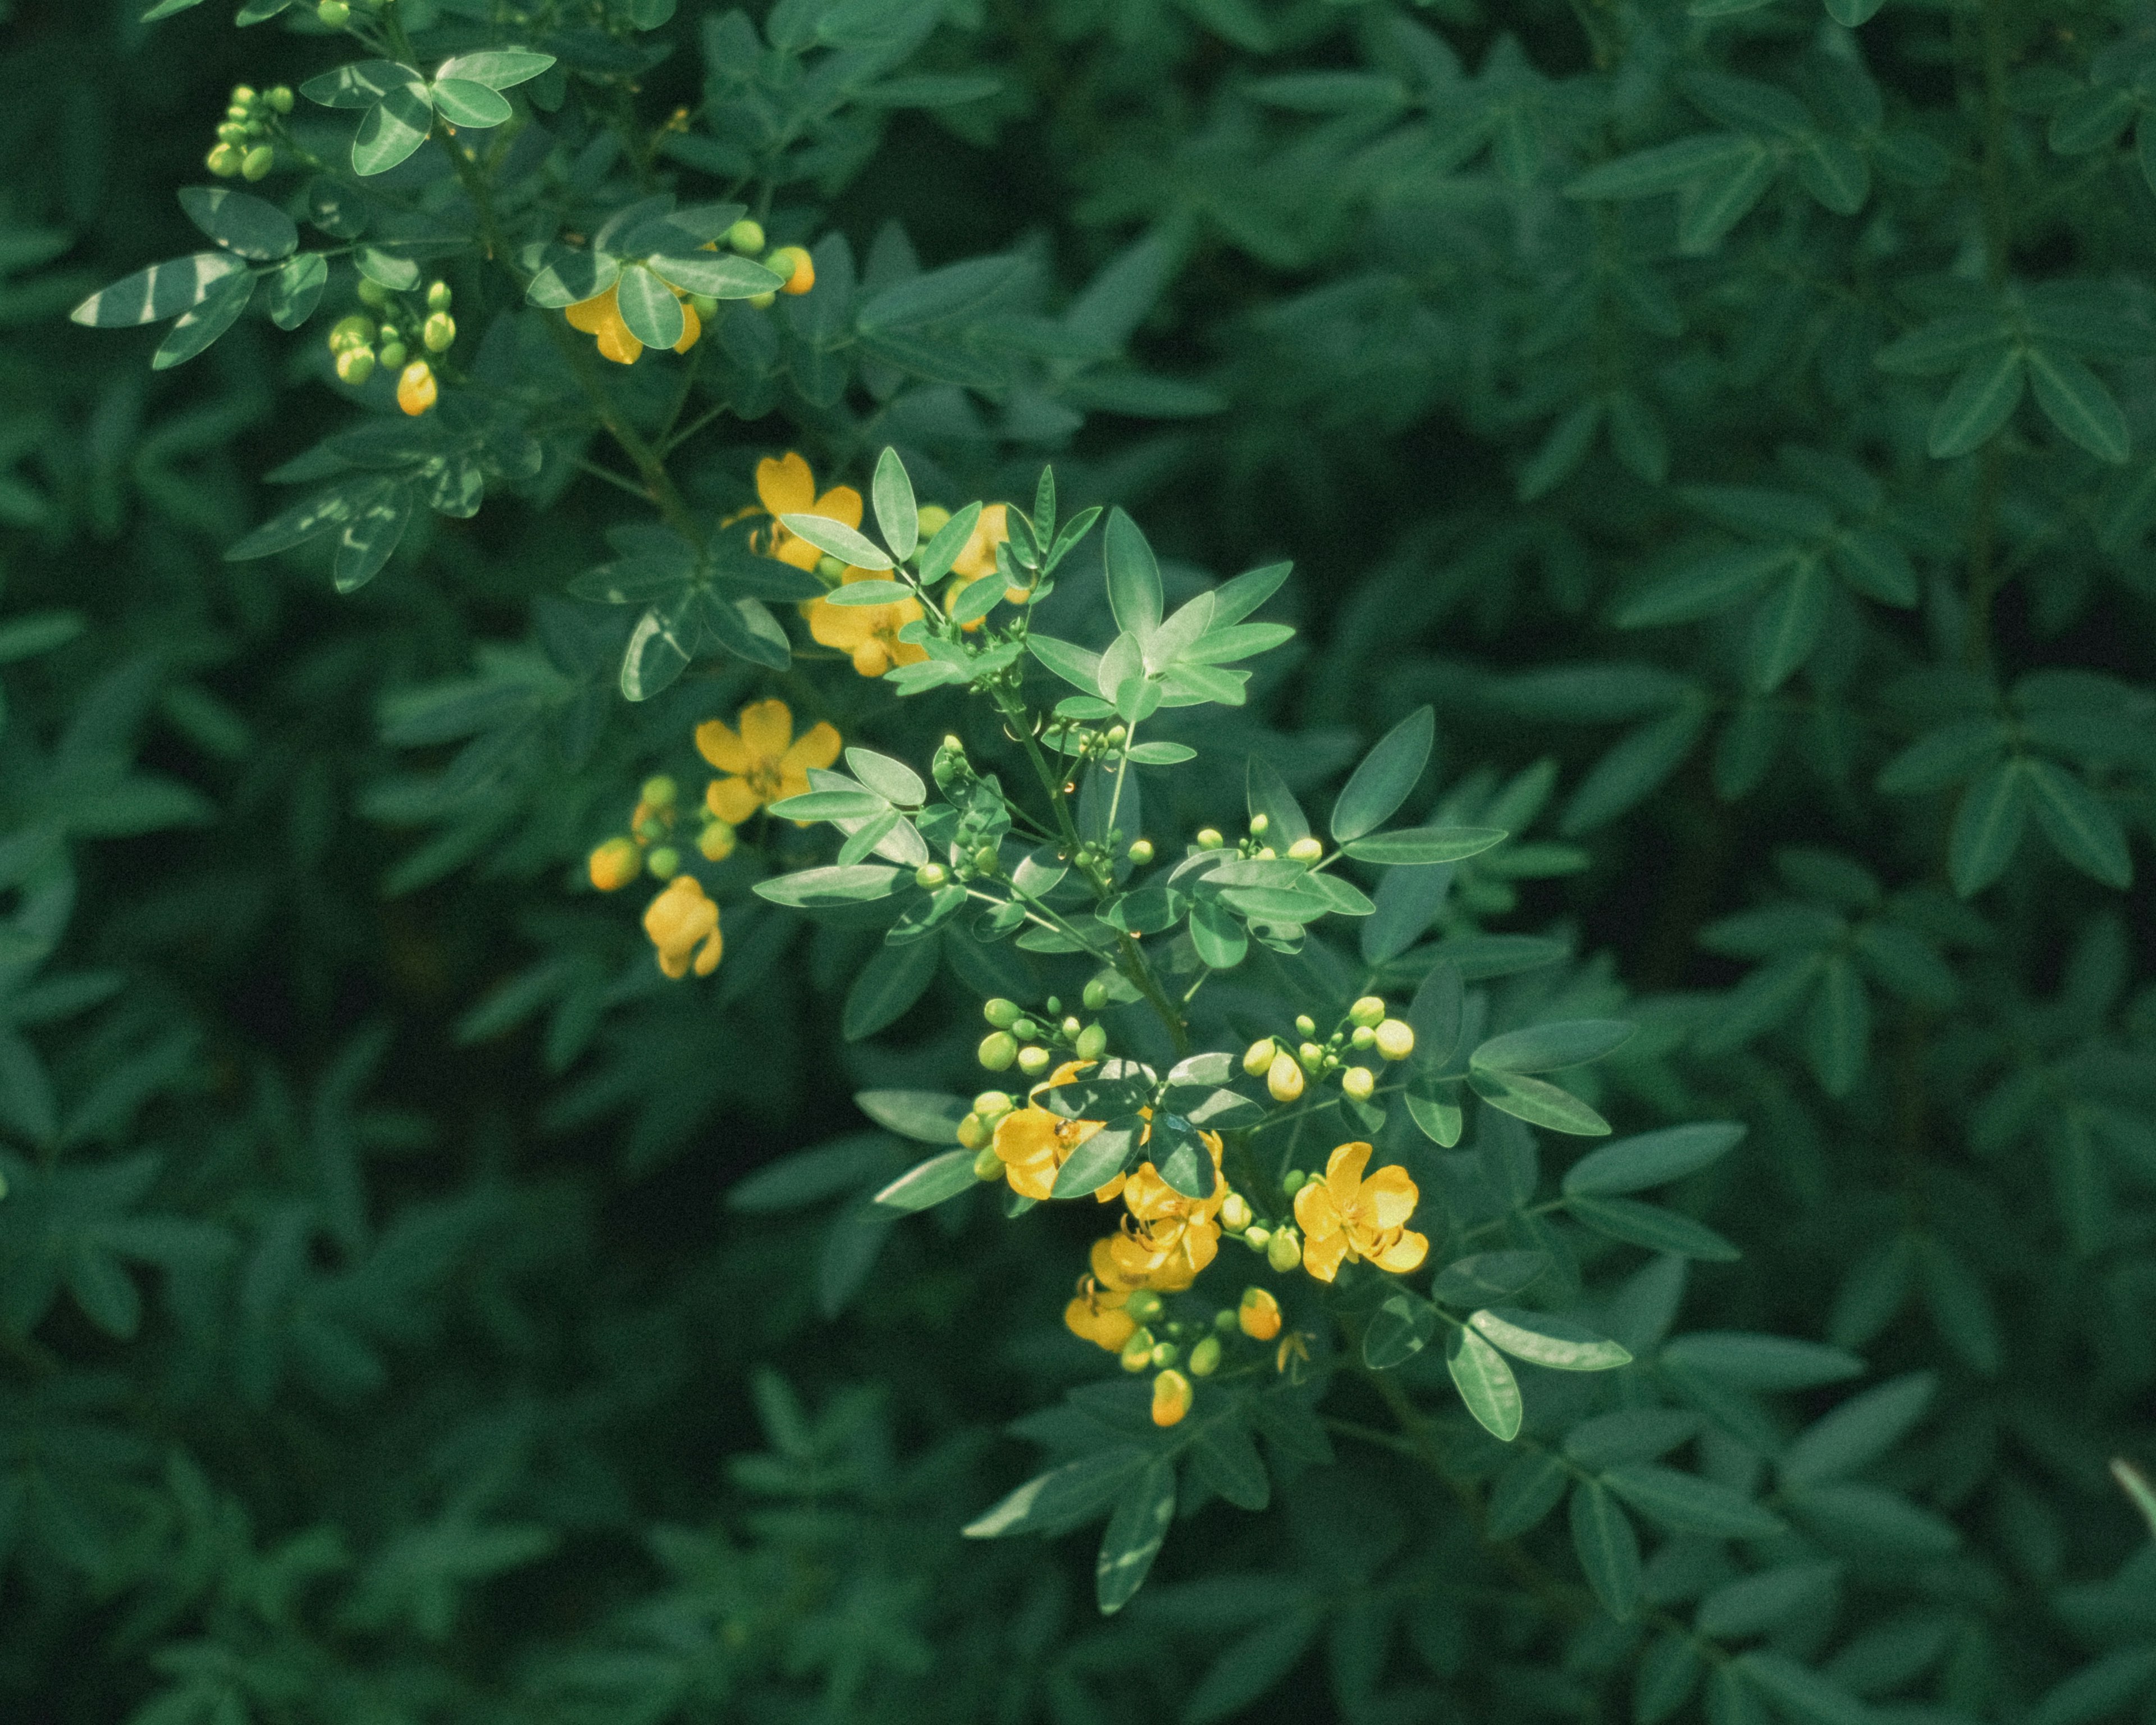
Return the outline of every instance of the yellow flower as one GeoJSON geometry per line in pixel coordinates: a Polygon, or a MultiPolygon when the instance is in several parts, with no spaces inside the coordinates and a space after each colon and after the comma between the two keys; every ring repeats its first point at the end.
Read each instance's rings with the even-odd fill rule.
{"type": "Polygon", "coordinates": [[[402,411],[410,417],[423,415],[434,406],[438,398],[438,388],[434,374],[427,362],[419,359],[407,365],[400,374],[396,398],[402,411]]]}
{"type": "MultiPolygon", "coordinates": [[[[596,337],[598,352],[603,357],[624,364],[633,364],[644,352],[644,343],[630,331],[619,311],[618,284],[594,296],[567,307],[564,313],[571,326],[596,337]]],[[[677,290],[677,298],[682,298],[683,332],[672,350],[683,354],[694,346],[701,334],[701,321],[695,309],[677,290]]]]}
{"type": "Polygon", "coordinates": [[[738,733],[719,720],[708,721],[696,727],[695,739],[697,750],[712,767],[730,776],[711,782],[705,799],[711,815],[730,826],[738,825],[764,803],[807,793],[808,769],[828,768],[839,757],[841,735],[829,722],[819,722],[796,741],[793,737],[793,717],[786,703],[775,698],[747,704],[740,711],[738,733]]]}
{"type": "MultiPolygon", "coordinates": [[[[898,639],[899,630],[924,615],[920,603],[911,598],[892,603],[865,606],[839,606],[823,598],[808,602],[801,608],[814,640],[849,654],[858,673],[867,677],[880,677],[894,666],[918,663],[928,656],[923,646],[898,639]]],[[[885,578],[850,567],[844,572],[844,585],[860,580],[885,578]]]]}
{"type": "Polygon", "coordinates": [[[643,855],[639,846],[629,837],[617,836],[603,842],[591,853],[587,864],[593,885],[602,892],[613,892],[633,882],[643,870],[643,855]]]}
{"type": "Polygon", "coordinates": [[[1067,1304],[1065,1315],[1065,1326],[1075,1334],[1111,1353],[1119,1353],[1138,1328],[1136,1320],[1123,1308],[1130,1296],[1124,1291],[1102,1289],[1093,1277],[1081,1278],[1079,1294],[1067,1304]]]}
{"type": "Polygon", "coordinates": [[[660,970],[670,978],[679,979],[693,968],[698,976],[709,976],[720,962],[723,942],[718,927],[720,911],[693,875],[677,875],[648,906],[644,919],[644,930],[655,946],[660,970]]]}
{"type": "Polygon", "coordinates": [[[1270,1341],[1279,1334],[1282,1321],[1281,1309],[1276,1297],[1267,1290],[1255,1286],[1245,1289],[1237,1313],[1238,1326],[1245,1335],[1260,1342],[1270,1341]]]}
{"type": "Polygon", "coordinates": [[[1324,1174],[1307,1181],[1294,1195],[1295,1218],[1305,1235],[1302,1266],[1320,1281],[1332,1282],[1342,1262],[1367,1259],[1384,1271],[1404,1275],[1420,1266],[1429,1250],[1427,1237],[1405,1228],[1419,1201],[1419,1190],[1404,1168],[1387,1165],[1366,1180],[1362,1177],[1373,1150],[1368,1142],[1355,1142],[1340,1145],[1332,1153],[1324,1174]]]}
{"type": "MultiPolygon", "coordinates": [[[[1078,1062],[1069,1062],[1056,1070],[1046,1081],[1032,1090],[1027,1106],[1005,1113],[996,1123],[992,1142],[997,1157],[1004,1163],[1009,1184],[1021,1195],[1042,1200],[1051,1197],[1058,1173],[1072,1153],[1103,1127],[1104,1122],[1065,1119],[1029,1100],[1046,1089],[1073,1081],[1085,1068],[1078,1062]]],[[[1115,1196],[1116,1181],[1101,1189],[1106,1197],[1115,1196]]]]}
{"type": "Polygon", "coordinates": [[[1194,1399],[1194,1389],[1187,1377],[1179,1371],[1171,1369],[1162,1371],[1155,1379],[1151,1407],[1151,1419],[1157,1426],[1168,1427],[1178,1424],[1188,1414],[1194,1399]]]}
{"type": "Polygon", "coordinates": [[[779,518],[788,514],[808,514],[834,521],[850,528],[859,528],[864,508],[860,493],[850,486],[838,485],[819,496],[810,466],[798,453],[789,452],[783,458],[765,458],[757,464],[755,483],[762,512],[773,518],[773,526],[751,542],[757,552],[805,571],[814,570],[824,553],[779,524],[779,518]]]}

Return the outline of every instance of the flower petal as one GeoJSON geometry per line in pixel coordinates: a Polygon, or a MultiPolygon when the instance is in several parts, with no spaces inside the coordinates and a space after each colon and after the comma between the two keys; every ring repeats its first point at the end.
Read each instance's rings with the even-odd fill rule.
{"type": "Polygon", "coordinates": [[[1334,1233],[1322,1238],[1312,1237],[1305,1239],[1303,1266],[1306,1271],[1321,1281],[1332,1283],[1347,1252],[1347,1242],[1344,1234],[1334,1233]]]}
{"type": "Polygon", "coordinates": [[[774,517],[808,511],[815,498],[814,476],[807,461],[797,453],[790,452],[780,459],[766,458],[758,463],[755,475],[756,489],[765,510],[774,517]]]}
{"type": "Polygon", "coordinates": [[[737,776],[712,781],[706,790],[706,803],[711,814],[732,825],[738,825],[748,819],[761,805],[762,799],[746,779],[737,776]]]}
{"type": "Polygon", "coordinates": [[[602,293],[566,307],[563,315],[571,326],[584,333],[596,335],[610,324],[619,321],[618,305],[618,287],[610,286],[602,293]]]}
{"type": "Polygon", "coordinates": [[[1419,1198],[1419,1189],[1404,1168],[1395,1164],[1383,1168],[1362,1184],[1360,1201],[1378,1230],[1390,1230],[1403,1226],[1413,1214],[1419,1198]]]}
{"type": "Polygon", "coordinates": [[[839,521],[850,528],[859,528],[863,515],[863,502],[860,493],[851,486],[839,485],[816,498],[812,506],[805,504],[796,512],[812,513],[819,516],[839,521]]]}
{"type": "Polygon", "coordinates": [[[873,639],[876,632],[873,612],[882,608],[838,607],[824,599],[814,600],[802,608],[813,638],[821,644],[849,653],[873,639]]]}
{"type": "Polygon", "coordinates": [[[1380,1269],[1396,1274],[1409,1274],[1421,1266],[1428,1254],[1429,1242],[1424,1235],[1411,1230],[1401,1230],[1397,1238],[1383,1245],[1382,1249],[1370,1254],[1371,1260],[1380,1269]]]}
{"type": "Polygon", "coordinates": [[[694,305],[684,300],[681,306],[684,321],[684,333],[674,345],[673,351],[678,353],[685,353],[695,346],[701,333],[701,321],[694,305]]]}
{"type": "Polygon", "coordinates": [[[1342,1218],[1326,1182],[1315,1180],[1308,1182],[1296,1193],[1293,1205],[1296,1222],[1306,1236],[1312,1240],[1333,1237],[1342,1233],[1342,1218]]]}
{"type": "Polygon", "coordinates": [[[758,766],[775,765],[783,757],[792,740],[793,721],[790,710],[783,701],[772,698],[744,706],[739,716],[740,733],[745,746],[758,766]]]}
{"type": "Polygon", "coordinates": [[[788,774],[829,768],[840,753],[843,741],[838,730],[828,722],[819,721],[791,744],[781,758],[782,771],[788,774]]]}
{"type": "Polygon", "coordinates": [[[1368,1142],[1357,1141],[1340,1145],[1334,1149],[1328,1160],[1325,1178],[1327,1184],[1332,1188],[1336,1199],[1343,1208],[1354,1203],[1357,1191],[1373,1150],[1368,1142]]]}
{"type": "Polygon", "coordinates": [[[752,770],[756,762],[739,736],[723,721],[714,719],[699,724],[693,736],[697,751],[711,767],[722,773],[745,773],[752,770]]]}
{"type": "Polygon", "coordinates": [[[602,357],[621,364],[634,364],[644,351],[642,342],[628,328],[625,323],[618,318],[597,331],[597,347],[602,357]]]}

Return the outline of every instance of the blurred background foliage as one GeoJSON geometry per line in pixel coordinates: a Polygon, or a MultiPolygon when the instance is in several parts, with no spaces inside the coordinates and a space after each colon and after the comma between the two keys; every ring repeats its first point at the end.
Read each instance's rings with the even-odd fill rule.
{"type": "MultiPolygon", "coordinates": [[[[1553,1504],[1424,1381],[1457,1492],[1358,1429],[1390,1425],[1367,1389],[1341,1389],[1333,1468],[1275,1450],[1276,1511],[1250,1518],[1202,1502],[1127,1615],[1094,1615],[1089,1540],[963,1543],[957,1530],[1029,1468],[1007,1426],[1097,1369],[1056,1324],[1078,1235],[957,1205],[896,1226],[862,1199],[907,1159],[849,1100],[879,1085],[972,1089],[973,997],[950,978],[874,1040],[839,1035],[858,937],[744,909],[711,982],[665,983],[627,907],[588,891],[579,866],[654,769],[688,770],[690,727],[765,689],[903,754],[965,720],[938,695],[898,711],[834,661],[778,677],[721,656],[635,706],[614,692],[627,619],[565,593],[639,507],[578,466],[613,458],[573,425],[497,466],[478,516],[419,514],[378,577],[340,596],[319,545],[245,562],[223,554],[295,495],[263,479],[388,403],[334,383],[321,341],[247,320],[184,368],[149,371],[150,339],[66,325],[84,294],[199,243],[178,206],[233,83],[302,82],[338,53],[305,9],[237,31],[223,0],[144,24],[135,4],[0,7],[0,1694],[11,1719],[172,1725],[432,1721],[1478,1719],[2091,1720],[2146,1717],[2156,1678],[2156,1558],[2108,1461],[2156,1459],[2156,1018],[2145,880],[2155,769],[2156,13],[2124,0],[792,0],[748,15],[666,0],[398,1],[413,22],[508,25],[578,80],[547,174],[600,203],[638,178],[711,197],[747,173],[775,237],[817,249],[819,292],[714,357],[699,387],[731,419],[676,465],[700,508],[745,504],[756,459],[799,448],[828,480],[899,444],[927,496],[1023,498],[1050,456],[1066,499],[1131,507],[1183,590],[1283,555],[1298,637],[1147,807],[1163,839],[1235,818],[1248,752],[1315,791],[1410,709],[1435,704],[1445,814],[1524,835],[1431,887],[1440,930],[1532,937],[1491,961],[1514,1018],[1563,1005],[1644,1026],[1587,1092],[1623,1129],[1718,1114],[1752,1132],[1677,1202],[1730,1240],[1597,1285],[1643,1357],[1674,1323],[1848,1349],[1653,1363],[1704,1475],[1789,1511],[1796,1526],[1739,1548],[1695,1527],[1583,1573],[1553,1504]],[[954,264],[902,317],[848,306],[954,264]],[[628,166],[579,153],[616,116],[628,166]]],[[[1471,1142],[1534,1191],[1533,1154],[1489,1115],[1471,1142]]],[[[1580,1409],[1531,1380],[1530,1430],[1580,1409]]]]}

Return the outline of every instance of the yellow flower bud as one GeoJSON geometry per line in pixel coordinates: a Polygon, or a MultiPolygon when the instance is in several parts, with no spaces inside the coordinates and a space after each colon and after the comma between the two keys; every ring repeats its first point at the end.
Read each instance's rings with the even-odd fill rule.
{"type": "Polygon", "coordinates": [[[253,87],[242,84],[234,85],[228,99],[233,105],[244,109],[251,105],[257,99],[257,93],[253,87]]]}
{"type": "Polygon", "coordinates": [[[1268,830],[1270,824],[1269,816],[1261,812],[1252,816],[1249,823],[1248,830],[1254,836],[1261,837],[1268,830]]]}
{"type": "Polygon", "coordinates": [[[763,260],[766,267],[787,278],[778,291],[793,296],[805,295],[813,289],[815,280],[814,264],[808,252],[799,245],[779,248],[763,260]]]}
{"type": "Polygon", "coordinates": [[[1244,1242],[1254,1250],[1262,1253],[1266,1249],[1270,1239],[1270,1230],[1261,1224],[1254,1224],[1247,1229],[1242,1236],[1244,1242]]]}
{"type": "Polygon", "coordinates": [[[1389,1018],[1381,1022],[1375,1029],[1374,1043],[1378,1053],[1387,1060],[1396,1061],[1406,1059],[1414,1050],[1414,1035],[1412,1027],[1404,1020],[1389,1018]]]}
{"type": "Polygon", "coordinates": [[[329,347],[333,353],[371,345],[377,332],[374,321],[362,314],[354,313],[340,319],[330,330],[327,339],[329,347]]]}
{"type": "Polygon", "coordinates": [[[984,1121],[991,1123],[1012,1111],[1015,1105],[1012,1097],[1002,1091],[985,1091],[973,1098],[971,1109],[984,1121]]]}
{"type": "Polygon", "coordinates": [[[438,279],[429,285],[426,298],[426,303],[429,311],[440,312],[448,311],[453,302],[453,291],[446,282],[438,279]]]}
{"type": "Polygon", "coordinates": [[[1373,1029],[1387,1015],[1384,1000],[1377,996],[1364,996],[1356,1000],[1349,1009],[1348,1017],[1353,1025],[1373,1029]]]}
{"type": "Polygon", "coordinates": [[[1318,860],[1323,855],[1323,845],[1318,839],[1308,836],[1296,841],[1289,846],[1286,855],[1290,860],[1307,864],[1318,860]]]}
{"type": "Polygon", "coordinates": [[[1029,1077],[1036,1077],[1048,1070],[1051,1063],[1051,1055],[1047,1049],[1038,1045],[1028,1045],[1019,1050],[1017,1060],[1019,1070],[1029,1077]]]}
{"type": "Polygon", "coordinates": [[[1194,1399],[1194,1390],[1189,1381],[1181,1372],[1171,1369],[1161,1372],[1155,1380],[1151,1409],[1152,1420],[1157,1426],[1168,1427],[1179,1423],[1189,1412],[1194,1399]]]}
{"type": "Polygon", "coordinates": [[[434,406],[438,397],[437,382],[430,367],[424,360],[414,362],[403,369],[398,386],[397,398],[399,407],[407,415],[415,417],[424,414],[434,406]]]}
{"type": "Polygon", "coordinates": [[[1015,1040],[1008,1031],[998,1030],[993,1032],[982,1040],[976,1053],[980,1065],[991,1070],[1008,1070],[1018,1058],[1019,1048],[1015,1040]]]}
{"type": "Polygon", "coordinates": [[[1253,1285],[1244,1291],[1235,1322],[1244,1334],[1260,1342],[1271,1341],[1281,1327],[1281,1312],[1276,1298],[1267,1290],[1253,1285]]]}
{"type": "Polygon", "coordinates": [[[990,1024],[1000,1029],[1009,1029],[1022,1018],[1024,1011],[1014,1001],[997,996],[985,1002],[983,1008],[983,1017],[990,1024]]]}
{"type": "Polygon", "coordinates": [[[1306,1039],[1313,1036],[1317,1027],[1315,1021],[1308,1014],[1298,1014],[1295,1020],[1295,1027],[1301,1036],[1306,1039]]]}
{"type": "Polygon", "coordinates": [[[1005,1166],[991,1143],[982,1147],[975,1156],[973,1164],[973,1172],[977,1180],[983,1182],[1000,1181],[1005,1178],[1005,1166]]]}
{"type": "Polygon", "coordinates": [[[1352,1046],[1358,1050],[1367,1050],[1375,1043],[1374,1027],[1358,1024],[1353,1029],[1349,1039],[1352,1046]]]}
{"type": "Polygon", "coordinates": [[[624,836],[617,836],[603,842],[592,851],[587,863],[590,880],[598,891],[609,892],[619,890],[634,880],[642,870],[642,854],[633,840],[624,836]]]}
{"type": "Polygon", "coordinates": [[[1243,1058],[1242,1066],[1245,1074],[1254,1077],[1262,1075],[1269,1070],[1278,1050],[1273,1039],[1265,1038],[1251,1044],[1243,1058]]]}
{"type": "Polygon", "coordinates": [[[978,1149],[989,1142],[990,1130],[978,1115],[969,1112],[960,1122],[956,1132],[957,1142],[963,1148],[978,1149]]]}
{"type": "Polygon", "coordinates": [[[1199,830],[1194,836],[1194,843],[1200,850],[1213,850],[1221,849],[1225,842],[1223,834],[1217,829],[1209,827],[1199,830]]]}
{"type": "Polygon", "coordinates": [[[1326,1058],[1326,1050],[1313,1042],[1305,1041],[1297,1049],[1297,1060],[1306,1071],[1315,1074],[1322,1070],[1326,1058]]]}
{"type": "Polygon", "coordinates": [[[1284,1051],[1279,1051],[1272,1058],[1266,1072],[1267,1090],[1276,1102],[1291,1103],[1301,1096],[1304,1088],[1304,1074],[1294,1057],[1284,1051]]]}
{"type": "Polygon", "coordinates": [[[1188,1371],[1192,1376],[1200,1378],[1210,1376],[1219,1367],[1222,1352],[1220,1342],[1217,1337],[1209,1335],[1199,1340],[1193,1348],[1188,1362],[1188,1371]]]}
{"type": "Polygon", "coordinates": [[[1142,838],[1134,841],[1129,848],[1128,855],[1133,864],[1142,866],[1150,864],[1154,860],[1155,850],[1150,840],[1142,838]]]}
{"type": "Polygon", "coordinates": [[[1249,1228],[1255,1219],[1254,1214],[1250,1205],[1241,1194],[1231,1192],[1224,1200],[1219,1213],[1220,1226],[1229,1234],[1240,1234],[1249,1228]]]}
{"type": "Polygon", "coordinates": [[[1351,1066],[1342,1076],[1342,1089],[1346,1095],[1358,1101],[1367,1101],[1374,1091],[1374,1075],[1368,1067],[1351,1066]]]}
{"type": "Polygon", "coordinates": [[[1150,1358],[1154,1342],[1150,1332],[1142,1327],[1127,1339],[1120,1353],[1119,1363],[1125,1372],[1135,1374],[1150,1369],[1150,1358]]]}
{"type": "Polygon", "coordinates": [[[1081,1060],[1090,1061],[1099,1060],[1106,1051],[1107,1039],[1104,1028],[1097,1023],[1086,1026],[1075,1038],[1075,1051],[1081,1060]]]}
{"type": "Polygon", "coordinates": [[[734,826],[722,820],[711,819],[704,824],[698,839],[698,851],[706,860],[714,862],[722,861],[732,854],[737,846],[737,834],[734,826]]]}
{"type": "Polygon", "coordinates": [[[453,318],[447,312],[437,311],[430,313],[422,326],[422,341],[430,352],[441,353],[453,345],[456,336],[456,326],[453,318]]]}
{"type": "Polygon", "coordinates": [[[1286,1273],[1296,1268],[1301,1260],[1301,1244],[1296,1231],[1293,1227],[1283,1227],[1273,1235],[1267,1246],[1267,1263],[1276,1273],[1286,1273]]]}
{"type": "Polygon", "coordinates": [[[335,362],[336,369],[340,380],[352,387],[362,385],[370,378],[376,368],[376,356],[370,347],[358,347],[347,348],[336,354],[335,362]]]}

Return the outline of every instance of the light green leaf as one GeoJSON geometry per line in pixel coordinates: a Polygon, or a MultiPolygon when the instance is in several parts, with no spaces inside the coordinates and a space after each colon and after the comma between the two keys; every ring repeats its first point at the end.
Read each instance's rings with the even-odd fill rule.
{"type": "Polygon", "coordinates": [[[1160,577],[1154,555],[1137,525],[1120,508],[1111,510],[1104,543],[1109,602],[1118,629],[1144,641],[1161,624],[1163,601],[1160,577]]]}
{"type": "Polygon", "coordinates": [[[919,545],[918,512],[913,488],[903,463],[895,449],[887,446],[880,456],[872,481],[871,497],[879,530],[895,557],[902,562],[911,557],[919,545]]]}
{"type": "Polygon", "coordinates": [[[217,283],[198,305],[183,314],[160,344],[151,361],[151,370],[164,370],[177,366],[203,352],[231,326],[251,301],[256,279],[251,272],[232,275],[217,283]]]}
{"type": "Polygon", "coordinates": [[[481,51],[454,57],[441,63],[435,72],[437,79],[474,81],[497,91],[528,81],[549,69],[557,62],[552,55],[527,49],[508,49],[481,51]]]}
{"type": "Polygon", "coordinates": [[[354,138],[351,157],[355,172],[363,177],[382,173],[399,165],[421,147],[431,131],[434,116],[424,86],[414,84],[392,89],[367,112],[354,138]]]}
{"type": "MultiPolygon", "coordinates": [[[[1371,833],[1398,810],[1412,790],[1426,767],[1435,737],[1434,710],[1424,705],[1395,726],[1362,760],[1336,803],[1330,822],[1333,837],[1344,844],[1371,833]]],[[[1409,860],[1445,860],[1441,858],[1414,858],[1409,860]]]]}
{"type": "Polygon", "coordinates": [[[925,1160],[889,1183],[875,1195],[874,1202],[886,1208],[911,1212],[934,1207],[979,1183],[973,1171],[974,1152],[958,1147],[925,1160]]]}
{"type": "Polygon", "coordinates": [[[214,288],[245,268],[243,263],[227,252],[204,253],[150,266],[91,295],[71,311],[71,321],[88,326],[109,328],[138,326],[175,316],[200,304],[214,288]]]}
{"type": "Polygon", "coordinates": [[[437,79],[429,91],[432,105],[445,120],[459,127],[486,131],[511,118],[514,110],[508,100],[486,85],[470,80],[449,77],[437,79]]]}
{"type": "Polygon", "coordinates": [[[813,869],[757,882],[754,890],[757,896],[773,903],[795,907],[831,906],[880,900],[895,891],[902,870],[884,865],[861,864],[813,869]]]}
{"type": "Polygon", "coordinates": [[[1517,1307],[1504,1307],[1481,1309],[1471,1313],[1466,1322],[1489,1341],[1512,1355],[1550,1368],[1577,1372],[1597,1372],[1621,1367],[1631,1362],[1632,1354],[1620,1344],[1565,1319],[1517,1307]]]}
{"type": "Polygon", "coordinates": [[[1560,1087],[1532,1077],[1475,1068],[1469,1070],[1468,1085],[1486,1103],[1529,1123],[1577,1136],[1602,1136],[1612,1130],[1607,1122],[1587,1103],[1560,1087]]]}
{"type": "Polygon", "coordinates": [[[828,554],[852,567],[873,571],[888,571],[894,567],[891,559],[860,533],[833,519],[809,514],[788,514],[780,519],[788,530],[828,554]]]}
{"type": "Polygon", "coordinates": [[[1561,1188],[1568,1196],[1614,1196],[1676,1181],[1720,1159],[1742,1139],[1747,1128],[1740,1122],[1702,1122],[1619,1139],[1584,1156],[1567,1172],[1561,1188]]]}
{"type": "Polygon", "coordinates": [[[1172,1461],[1163,1460],[1153,1461],[1125,1491],[1109,1520],[1097,1557],[1096,1568],[1096,1601],[1102,1615],[1112,1615],[1127,1603],[1142,1585],[1173,1520],[1176,1499],[1175,1471],[1172,1461]]]}
{"type": "Polygon", "coordinates": [[[1474,1330],[1463,1327],[1453,1332],[1447,1344],[1447,1368],[1468,1410],[1481,1425],[1501,1440],[1509,1442],[1518,1435],[1523,1416],[1523,1402],[1516,1378],[1499,1352],[1474,1330]]]}
{"type": "Polygon", "coordinates": [[[1629,1619],[1637,1606],[1641,1583],[1641,1563],[1636,1533],[1620,1503],[1604,1486],[1594,1481],[1582,1481],[1573,1490],[1568,1517],[1574,1549],[1591,1589],[1606,1611],[1621,1621],[1629,1619]]]}
{"type": "Polygon", "coordinates": [[[1403,1290],[1389,1294],[1373,1316],[1363,1340],[1363,1363],[1374,1371],[1395,1368],[1422,1350],[1435,1330],[1437,1311],[1430,1302],[1403,1290]]]}
{"type": "Polygon", "coordinates": [[[205,234],[239,256],[262,261],[275,261],[288,256],[298,245],[297,226],[283,212],[264,200],[226,187],[181,188],[177,198],[188,216],[205,234]]]}

